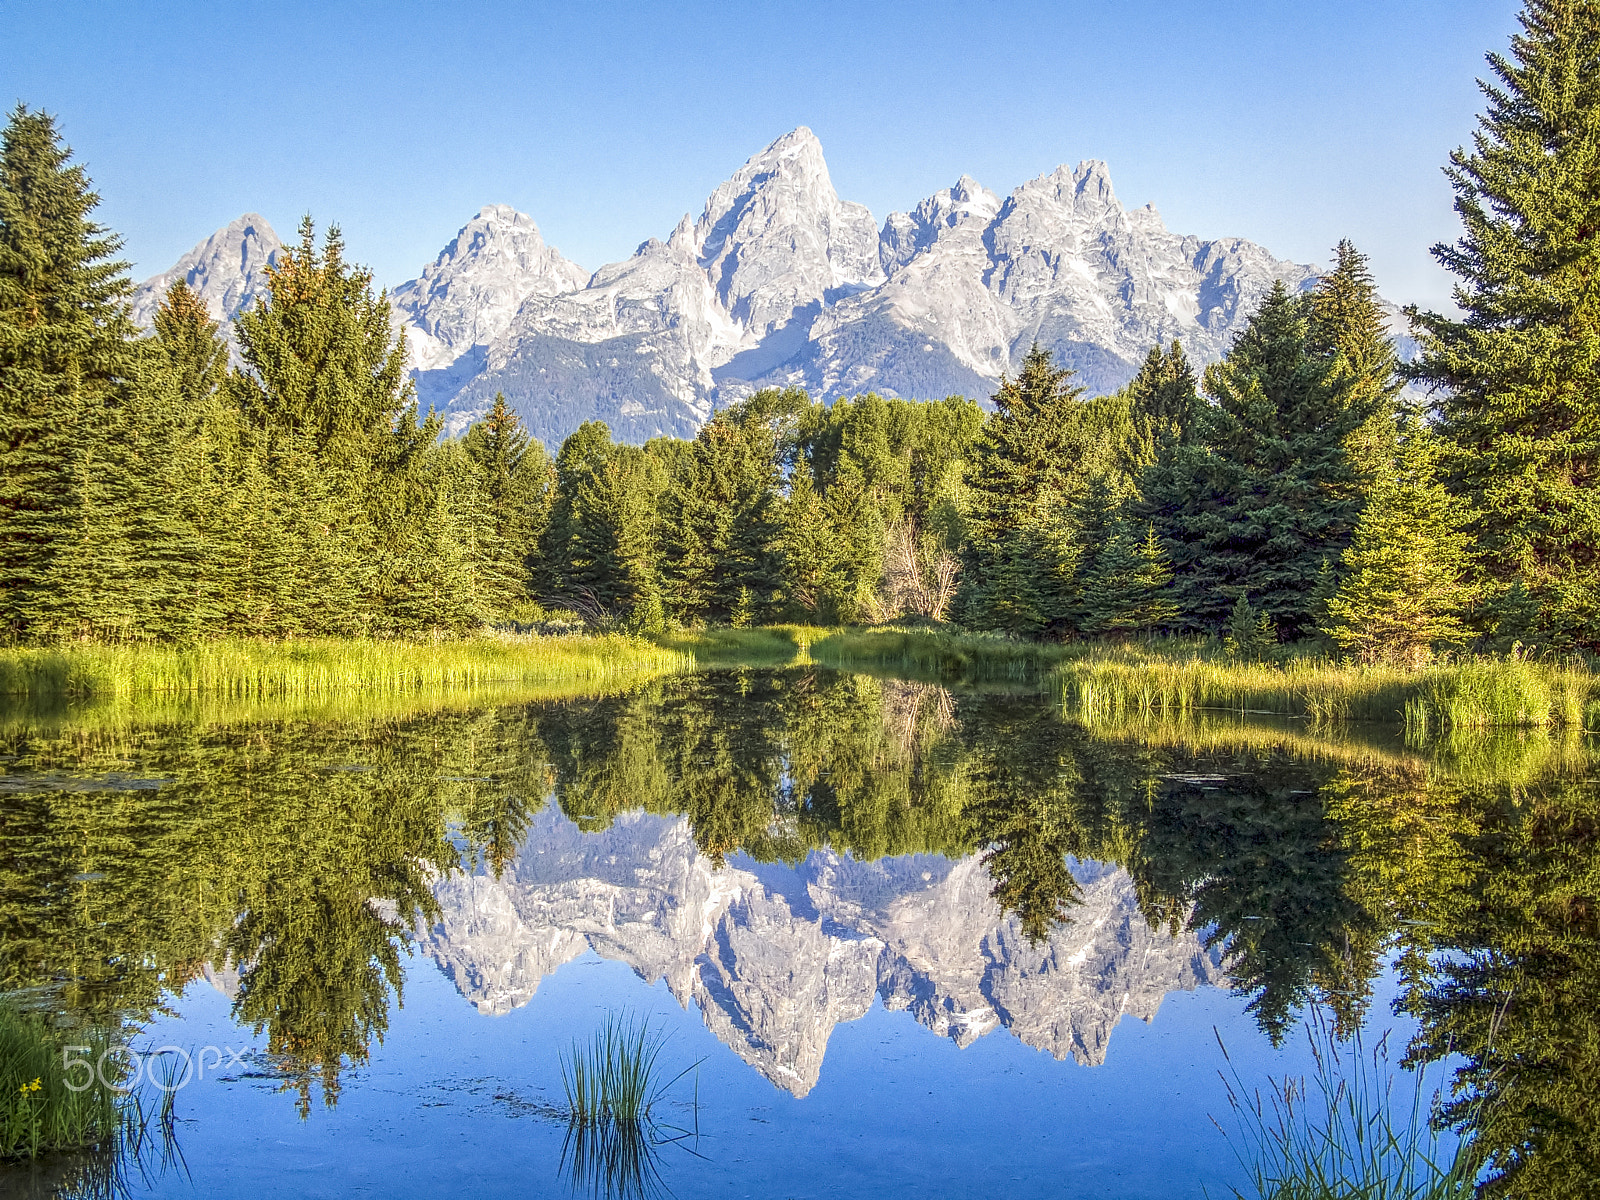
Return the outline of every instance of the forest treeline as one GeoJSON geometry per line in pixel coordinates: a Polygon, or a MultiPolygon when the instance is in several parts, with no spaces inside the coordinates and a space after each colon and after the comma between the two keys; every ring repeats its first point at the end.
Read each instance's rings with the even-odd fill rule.
{"type": "Polygon", "coordinates": [[[1341,242],[1334,268],[1304,293],[1274,286],[1222,360],[1196,374],[1178,342],[1154,347],[1126,389],[1090,398],[1037,345],[984,407],[960,396],[922,403],[865,394],[821,405],[799,390],[765,390],[715,413],[694,439],[618,445],[602,422],[585,423],[549,457],[502,400],[460,436],[446,437],[437,414],[420,414],[386,298],[346,256],[336,227],[319,240],[309,219],[269,275],[267,296],[235,320],[231,343],[182,282],[166,293],[149,336],[132,327],[118,239],[91,219],[98,199],[46,114],[15,108],[0,153],[0,636],[11,642],[182,640],[217,635],[454,635],[565,610],[592,624],[645,632],[681,625],[927,619],[1036,639],[1205,633],[1252,657],[1279,643],[1307,643],[1367,661],[1421,662],[1449,647],[1600,650],[1600,269],[1600,196],[1591,179],[1600,93],[1563,82],[1594,54],[1580,27],[1535,5],[1494,86],[1478,143],[1450,168],[1465,236],[1434,252],[1458,277],[1461,318],[1411,311],[1421,350],[1402,368],[1363,255],[1341,242]],[[1403,403],[1408,377],[1429,399],[1403,403]]]}

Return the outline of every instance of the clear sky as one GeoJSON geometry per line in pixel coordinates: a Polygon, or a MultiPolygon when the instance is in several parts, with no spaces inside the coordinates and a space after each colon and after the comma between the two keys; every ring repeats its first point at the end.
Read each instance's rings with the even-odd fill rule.
{"type": "Polygon", "coordinates": [[[164,270],[186,249],[244,211],[260,211],[287,238],[303,213],[342,224],[351,253],[388,286],[413,276],[484,203],[508,203],[534,216],[549,242],[589,270],[626,256],[646,237],[662,236],[750,155],[800,123],[818,133],[840,196],[867,204],[879,221],[968,173],[1001,194],[1060,163],[1104,158],[1124,205],[1154,204],[1174,232],[1252,238],[1283,258],[1320,262],[1344,235],[1370,254],[1382,289],[1394,300],[1445,304],[1450,286],[1426,248],[1457,233],[1442,164],[1472,132],[1486,50],[1504,49],[1516,22],[1514,0],[1059,0],[1055,3],[626,3],[211,2],[0,0],[0,100],[51,110],[104,197],[100,218],[124,235],[136,279],[164,270]]]}

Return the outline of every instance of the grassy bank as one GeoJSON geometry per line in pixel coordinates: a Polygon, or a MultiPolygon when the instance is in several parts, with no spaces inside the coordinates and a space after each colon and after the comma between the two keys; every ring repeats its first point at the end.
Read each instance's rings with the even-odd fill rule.
{"type": "Polygon", "coordinates": [[[1100,644],[1050,645],[927,630],[888,629],[817,630],[808,650],[815,661],[844,669],[877,671],[948,683],[1038,682],[1055,688],[1069,714],[1092,722],[1116,722],[1138,714],[1169,717],[1205,711],[1270,715],[1318,722],[1367,721],[1401,725],[1412,734],[1487,728],[1600,729],[1600,686],[1586,667],[1504,658],[1467,659],[1415,670],[1354,666],[1312,657],[1277,663],[1240,662],[1193,643],[1177,642],[1121,647],[1100,644]]]}
{"type": "Polygon", "coordinates": [[[0,649],[0,695],[38,699],[50,697],[129,697],[198,695],[235,698],[324,696],[342,692],[401,693],[514,685],[605,685],[693,667],[694,657],[682,651],[620,636],[504,637],[433,643],[329,639],[273,641],[226,639],[184,647],[87,645],[0,649]]]}
{"type": "Polygon", "coordinates": [[[1270,714],[1321,722],[1370,721],[1400,724],[1413,733],[1492,728],[1594,728],[1600,717],[1594,678],[1586,669],[1511,659],[1475,659],[1412,670],[1344,665],[1316,659],[1291,660],[1281,665],[1231,662],[1194,655],[1184,658],[1137,650],[1100,650],[1058,667],[1054,673],[1066,710],[1089,721],[1133,713],[1172,715],[1204,710],[1270,714]]]}

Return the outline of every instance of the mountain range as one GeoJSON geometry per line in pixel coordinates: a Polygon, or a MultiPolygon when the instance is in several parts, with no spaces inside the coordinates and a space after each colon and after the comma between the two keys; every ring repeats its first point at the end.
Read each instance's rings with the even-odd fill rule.
{"type": "MultiPolygon", "coordinates": [[[[462,430],[503,392],[534,435],[552,447],[585,420],[603,419],[621,441],[692,435],[714,409],[766,386],[800,386],[822,400],[865,391],[919,399],[959,393],[984,400],[1037,340],[1093,392],[1109,392],[1129,380],[1151,344],[1178,337],[1199,364],[1218,359],[1275,280],[1303,290],[1319,277],[1316,267],[1281,260],[1242,238],[1206,239],[1169,232],[1153,207],[1124,209],[1103,162],[1091,160],[1029,180],[1003,198],[967,176],[879,226],[865,206],[838,198],[816,135],[803,126],[774,141],[711,193],[697,218],[687,213],[664,241],[650,237],[629,258],[588,273],[546,243],[533,219],[503,204],[484,207],[419,275],[391,291],[393,321],[407,333],[409,362],[421,401],[442,411],[452,432],[462,430]]],[[[184,277],[223,323],[260,297],[281,243],[265,219],[246,213],[137,290],[133,314],[147,327],[162,292],[184,277]]]]}

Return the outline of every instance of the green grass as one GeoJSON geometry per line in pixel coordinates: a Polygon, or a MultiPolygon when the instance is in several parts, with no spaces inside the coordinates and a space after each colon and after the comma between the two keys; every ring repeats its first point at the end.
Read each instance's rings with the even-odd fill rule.
{"type": "Polygon", "coordinates": [[[569,1126],[559,1169],[569,1176],[574,1192],[587,1191],[594,1195],[638,1200],[667,1193],[655,1164],[660,1147],[697,1137],[698,1095],[694,1102],[696,1130],[659,1125],[652,1114],[666,1092],[698,1063],[663,1081],[659,1063],[666,1035],[652,1028],[648,1021],[610,1015],[587,1044],[577,1040],[560,1060],[569,1126]]]}
{"type": "Polygon", "coordinates": [[[1090,721],[1146,712],[1166,715],[1211,710],[1305,718],[1316,722],[1369,721],[1396,723],[1416,732],[1495,728],[1585,728],[1596,680],[1585,668],[1506,659],[1472,659],[1414,670],[1346,665],[1319,659],[1292,659],[1283,664],[1234,662],[1193,653],[1186,657],[1135,649],[1103,648],[1058,667],[1053,674],[1067,712],[1090,721]]]}
{"type": "Polygon", "coordinates": [[[575,1041],[569,1053],[561,1057],[562,1078],[571,1121],[585,1126],[612,1123],[637,1125],[649,1119],[652,1105],[662,1091],[657,1066],[665,1035],[651,1029],[648,1023],[609,1016],[588,1045],[575,1041]]]}
{"type": "Polygon", "coordinates": [[[994,636],[955,633],[936,629],[890,627],[815,630],[816,638],[809,642],[809,656],[818,663],[839,668],[891,674],[916,679],[953,683],[1038,683],[1059,665],[1084,652],[1080,648],[1056,644],[1023,642],[994,636]]]}
{"type": "Polygon", "coordinates": [[[188,695],[241,698],[325,696],[342,692],[403,693],[500,685],[603,685],[693,667],[691,654],[621,636],[503,636],[431,643],[348,639],[265,640],[225,639],[184,646],[74,644],[56,647],[0,649],[0,695],[31,697],[130,697],[188,695]]]}
{"type": "Polygon", "coordinates": [[[1248,1190],[1230,1189],[1236,1200],[1472,1200],[1480,1163],[1470,1144],[1436,1129],[1432,1121],[1443,1092],[1426,1071],[1411,1072],[1403,1082],[1390,1062],[1387,1033],[1369,1052],[1360,1034],[1341,1044],[1320,1014],[1305,1026],[1314,1061],[1313,1078],[1295,1077],[1269,1081],[1265,1091],[1247,1086],[1230,1060],[1225,1082],[1238,1131],[1234,1150],[1250,1181],[1248,1190]]]}
{"type": "Polygon", "coordinates": [[[113,1140],[121,1125],[121,1094],[88,1068],[65,1069],[64,1052],[69,1045],[86,1047],[72,1053],[95,1064],[113,1044],[105,1034],[96,1031],[64,1030],[53,1027],[42,1013],[22,1009],[9,1002],[0,1002],[0,1160],[31,1159],[46,1153],[81,1149],[113,1140]]]}

